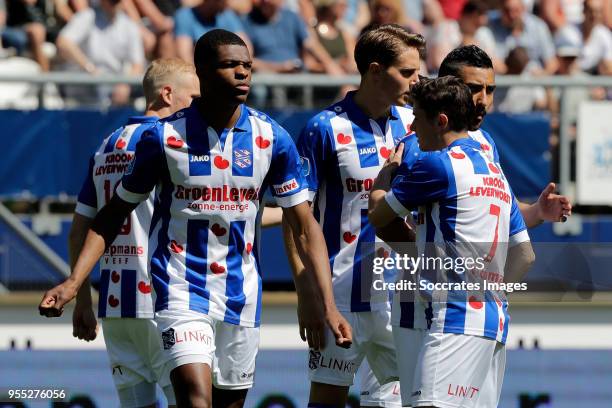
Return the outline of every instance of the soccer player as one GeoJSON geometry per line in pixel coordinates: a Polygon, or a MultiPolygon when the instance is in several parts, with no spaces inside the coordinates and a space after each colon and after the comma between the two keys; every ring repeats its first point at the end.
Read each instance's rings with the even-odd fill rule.
{"type": "MultiPolygon", "coordinates": [[[[147,269],[148,235],[153,207],[152,194],[129,215],[118,236],[105,252],[100,262],[101,276],[98,315],[102,320],[103,332],[113,378],[121,405],[125,408],[156,407],[156,381],[162,387],[171,406],[175,404],[174,395],[168,373],[163,373],[164,360],[157,330],[153,321],[153,304],[150,281],[147,269]]],[[[69,253],[73,269],[87,233],[97,212],[111,199],[116,185],[120,182],[124,172],[133,158],[135,147],[144,132],[152,128],[159,119],[189,106],[193,98],[199,96],[199,83],[193,66],[178,59],[162,59],[153,61],[144,75],[143,86],[146,102],[146,115],[131,117],[126,125],[116,130],[104,140],[90,160],[89,169],[79,196],[70,233],[69,253]]],[[[93,309],[88,279],[79,290],[73,316],[73,336],[88,341],[95,339],[97,324],[93,309]]]]}
{"type": "MultiPolygon", "coordinates": [[[[409,89],[418,79],[420,59],[425,43],[422,36],[409,33],[397,25],[382,25],[363,34],[355,46],[355,60],[361,75],[361,82],[358,91],[348,93],[344,99],[312,117],[303,130],[297,144],[301,156],[307,167],[309,199],[325,236],[332,272],[334,295],[339,309],[353,327],[354,343],[349,350],[330,343],[321,350],[310,350],[309,363],[311,386],[309,407],[344,407],[349,387],[353,384],[355,373],[365,357],[376,378],[368,374],[362,384],[362,406],[400,406],[394,349],[390,323],[390,306],[387,298],[376,301],[370,298],[371,276],[371,258],[376,240],[374,230],[367,220],[368,193],[376,176],[398,142],[408,133],[413,116],[410,108],[406,107],[409,89]]],[[[304,269],[293,243],[291,229],[285,228],[285,239],[292,269],[298,273],[304,269]]],[[[379,240],[379,251],[388,252],[379,240]]]]}
{"type": "Polygon", "coordinates": [[[178,407],[241,407],[253,382],[255,359],[258,347],[261,304],[261,282],[255,233],[255,222],[261,196],[269,187],[283,211],[283,217],[292,227],[299,251],[313,277],[306,276],[297,282],[298,296],[308,291],[314,295],[300,300],[300,332],[312,348],[324,347],[323,329],[326,325],[334,332],[337,344],[349,346],[351,341],[350,327],[336,308],[333,295],[326,249],[321,231],[309,209],[300,160],[293,142],[287,132],[267,116],[244,105],[250,89],[252,59],[244,42],[235,34],[225,30],[212,30],[201,36],[196,45],[194,59],[202,97],[194,101],[191,106],[158,123],[143,135],[136,148],[135,157],[110,202],[96,216],[69,280],[46,293],[39,308],[44,315],[58,315],[66,303],[71,300],[97,260],[117,235],[126,216],[157,187],[149,244],[150,268],[155,295],[155,315],[178,407]]]}
{"type": "MultiPolygon", "coordinates": [[[[439,70],[439,77],[451,75],[462,79],[468,86],[472,93],[472,99],[478,110],[477,120],[474,126],[475,131],[470,132],[470,136],[482,143],[483,148],[494,162],[499,165],[499,154],[491,136],[485,130],[479,129],[487,112],[492,108],[494,99],[495,86],[495,74],[491,59],[486,52],[474,45],[468,45],[459,47],[450,52],[443,60],[439,70]]],[[[546,221],[557,222],[566,220],[571,214],[572,205],[567,197],[555,194],[555,183],[549,183],[542,192],[536,202],[531,204],[519,202],[520,211],[528,228],[532,228],[546,221]]]]}
{"type": "MultiPolygon", "coordinates": [[[[398,217],[406,217],[415,206],[419,209],[416,232],[418,253],[456,261],[455,267],[419,267],[422,280],[433,283],[448,282],[460,284],[468,281],[473,269],[499,278],[503,283],[508,247],[514,275],[524,275],[535,258],[524,223],[517,204],[500,167],[490,160],[479,142],[468,136],[468,129],[478,120],[470,89],[460,79],[448,76],[439,79],[422,81],[411,89],[415,117],[413,123],[421,153],[416,160],[401,160],[404,144],[400,146],[380,172],[370,195],[369,221],[377,227],[383,227],[398,217]],[[467,272],[458,268],[460,258],[473,260],[472,265],[478,265],[478,258],[484,267],[468,268],[467,272]],[[486,256],[478,251],[488,242],[486,256]],[[488,188],[494,190],[492,194],[477,194],[488,188]],[[468,251],[473,245],[476,251],[468,251]]],[[[428,330],[424,332],[414,372],[400,375],[403,405],[418,407],[497,407],[505,365],[505,345],[509,320],[506,301],[500,291],[477,289],[475,295],[454,286],[446,291],[438,289],[426,291],[428,330]],[[404,382],[404,378],[412,378],[411,383],[404,382]]],[[[414,350],[413,337],[394,332],[397,350],[404,347],[414,350]]],[[[404,366],[399,356],[400,370],[412,370],[414,366],[404,366]]]]}

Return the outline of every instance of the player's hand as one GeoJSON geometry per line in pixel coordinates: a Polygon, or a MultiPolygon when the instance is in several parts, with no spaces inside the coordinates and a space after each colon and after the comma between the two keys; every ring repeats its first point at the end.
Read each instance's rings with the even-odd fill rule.
{"type": "Polygon", "coordinates": [[[317,350],[323,348],[325,344],[325,328],[326,318],[322,300],[317,296],[313,294],[312,295],[298,296],[298,305],[297,310],[300,336],[303,341],[307,341],[308,347],[317,350]]]}
{"type": "Polygon", "coordinates": [[[343,348],[350,348],[352,341],[352,330],[350,325],[338,310],[336,308],[326,314],[326,322],[329,327],[332,331],[335,337],[336,345],[343,348]]]}
{"type": "Polygon", "coordinates": [[[64,305],[66,304],[76,296],[78,288],[72,281],[66,281],[61,284],[51,289],[45,293],[41,302],[39,305],[39,311],[42,316],[51,317],[59,317],[63,312],[64,305]]]}
{"type": "Polygon", "coordinates": [[[569,199],[565,196],[559,195],[554,193],[556,187],[554,183],[549,183],[539,196],[537,203],[538,215],[541,220],[555,222],[565,222],[571,214],[572,206],[569,199]]]}
{"type": "Polygon", "coordinates": [[[395,149],[391,152],[388,158],[384,164],[384,166],[388,167],[392,167],[395,169],[400,165],[402,161],[405,143],[399,143],[395,149]]]}
{"type": "Polygon", "coordinates": [[[90,341],[94,340],[96,338],[98,330],[98,324],[94,313],[90,304],[83,305],[77,301],[72,317],[73,323],[73,336],[81,340],[90,341]]]}

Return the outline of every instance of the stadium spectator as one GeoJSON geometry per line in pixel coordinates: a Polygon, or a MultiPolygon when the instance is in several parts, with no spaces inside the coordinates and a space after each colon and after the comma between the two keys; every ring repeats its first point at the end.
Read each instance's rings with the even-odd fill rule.
{"type": "Polygon", "coordinates": [[[370,20],[368,25],[362,32],[373,26],[388,24],[402,24],[404,21],[404,11],[402,5],[399,0],[369,0],[370,20]]]}
{"type": "Polygon", "coordinates": [[[355,40],[353,36],[341,27],[340,23],[345,13],[347,6],[347,0],[315,0],[317,19],[317,23],[315,30],[319,41],[331,57],[338,62],[343,71],[347,73],[353,73],[357,72],[357,68],[354,62],[353,53],[355,45],[355,40]]]}
{"type": "Polygon", "coordinates": [[[42,71],[49,71],[49,60],[43,48],[47,33],[45,25],[45,2],[42,0],[5,0],[0,5],[0,14],[2,14],[0,21],[2,25],[6,24],[2,31],[2,42],[5,47],[14,47],[20,55],[28,48],[31,53],[34,60],[39,64],[42,71]]]}
{"type": "Polygon", "coordinates": [[[579,59],[580,68],[584,71],[592,73],[598,73],[604,75],[612,75],[612,35],[609,29],[603,24],[605,0],[585,0],[584,5],[584,21],[581,28],[583,39],[583,45],[579,59]]]}
{"type": "MultiPolygon", "coordinates": [[[[558,75],[578,77],[588,75],[580,69],[579,58],[583,48],[583,43],[579,32],[570,25],[560,29],[556,37],[556,53],[558,61],[558,68],[555,74],[558,75]]],[[[590,99],[590,92],[598,92],[595,90],[592,91],[587,88],[582,87],[578,88],[567,88],[565,95],[569,106],[568,113],[570,116],[569,122],[576,123],[580,103],[590,99]]],[[[560,92],[557,88],[554,93],[554,103],[552,108],[553,118],[552,126],[555,130],[558,126],[556,118],[560,112],[560,92]]]]}
{"type": "Polygon", "coordinates": [[[317,39],[310,35],[306,25],[297,14],[283,7],[283,0],[253,0],[253,9],[244,20],[245,30],[253,45],[254,59],[253,66],[254,70],[267,72],[286,73],[301,71],[304,67],[310,71],[339,75],[345,73],[340,67],[330,56],[317,39]],[[306,54],[310,54],[315,60],[305,60],[306,54]]]}
{"type": "MultiPolygon", "coordinates": [[[[496,44],[497,57],[504,61],[510,51],[519,46],[526,47],[531,61],[539,63],[545,73],[552,74],[556,71],[556,61],[553,41],[549,30],[545,23],[539,18],[526,12],[522,0],[503,0],[501,15],[494,16],[491,20],[489,26],[493,33],[496,44]]],[[[505,73],[506,67],[499,64],[497,68],[499,73],[505,73]]]]}
{"type": "MultiPolygon", "coordinates": [[[[507,88],[501,88],[497,91],[498,111],[509,113],[529,113],[535,110],[542,110],[548,108],[548,98],[546,89],[539,86],[514,86],[507,88]]],[[[507,74],[525,77],[529,77],[530,73],[528,67],[530,63],[528,54],[526,49],[522,47],[518,47],[509,52],[505,62],[507,69],[507,74]]]]}
{"type": "Polygon", "coordinates": [[[552,33],[556,33],[561,28],[568,24],[576,26],[582,23],[584,15],[583,14],[583,6],[584,0],[540,0],[539,6],[540,10],[540,16],[548,25],[552,33]]]}
{"type": "MultiPolygon", "coordinates": [[[[145,61],[142,41],[137,25],[129,19],[127,15],[120,10],[120,0],[100,0],[99,7],[86,9],[75,14],[68,24],[60,32],[57,42],[57,46],[60,53],[68,62],[68,69],[77,69],[93,74],[138,74],[142,73],[145,61]]],[[[104,86],[98,86],[98,101],[104,104],[123,105],[129,101],[130,89],[127,84],[118,84],[111,88],[104,86]]],[[[85,104],[88,99],[85,88],[66,87],[67,96],[74,98],[85,104]]]]}
{"type": "Polygon", "coordinates": [[[487,6],[480,0],[469,0],[464,6],[458,21],[446,19],[435,27],[431,29],[427,40],[428,46],[428,65],[431,71],[436,71],[445,56],[453,49],[461,45],[468,45],[473,44],[477,45],[491,55],[495,52],[495,40],[491,31],[487,26],[487,6]]]}
{"type": "Polygon", "coordinates": [[[193,48],[196,41],[204,34],[212,29],[219,28],[231,31],[237,34],[249,45],[249,43],[240,19],[233,10],[226,7],[226,0],[202,0],[201,3],[194,7],[184,7],[178,10],[175,15],[175,26],[176,46],[177,56],[188,62],[193,62],[193,48]]]}
{"type": "MultiPolygon", "coordinates": [[[[174,28],[174,20],[172,16],[164,13],[153,0],[122,0],[123,9],[126,13],[139,27],[143,42],[145,53],[149,58],[153,59],[157,57],[164,58],[171,58],[175,55],[173,30],[174,28]]],[[[171,7],[172,13],[175,11],[171,7]]]]}

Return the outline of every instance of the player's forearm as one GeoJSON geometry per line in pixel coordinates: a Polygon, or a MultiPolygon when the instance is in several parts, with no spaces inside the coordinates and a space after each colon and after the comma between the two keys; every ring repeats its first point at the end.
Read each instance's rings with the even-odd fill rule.
{"type": "Polygon", "coordinates": [[[514,246],[510,247],[508,251],[504,274],[504,281],[507,283],[517,283],[521,282],[535,261],[535,255],[530,241],[526,241],[514,246]]]}
{"type": "Polygon", "coordinates": [[[540,225],[543,221],[539,214],[537,202],[533,204],[530,204],[518,201],[518,205],[526,225],[529,229],[540,225]]]}
{"type": "Polygon", "coordinates": [[[416,232],[402,219],[397,217],[384,227],[376,228],[376,235],[391,247],[396,252],[399,254],[408,254],[408,255],[416,258],[417,254],[416,247],[414,243],[416,239],[416,232]]]}
{"type": "Polygon", "coordinates": [[[91,271],[100,258],[104,253],[107,247],[111,245],[119,233],[126,218],[136,206],[137,204],[129,203],[124,201],[115,195],[108,204],[100,210],[92,222],[91,227],[88,231],[82,248],[76,261],[69,279],[71,285],[78,289],[89,275],[91,271]]]}
{"type": "MultiPolygon", "coordinates": [[[[69,258],[71,270],[74,270],[77,261],[87,235],[87,233],[91,225],[92,219],[76,214],[75,215],[72,224],[69,236],[69,243],[68,247],[69,251],[69,258]]],[[[78,305],[91,306],[92,302],[90,283],[89,279],[85,278],[76,296],[76,301],[78,305]]]]}
{"type": "Polygon", "coordinates": [[[300,258],[304,262],[302,271],[312,271],[312,274],[307,274],[303,272],[298,275],[301,285],[314,285],[315,292],[320,293],[326,311],[335,308],[335,303],[332,286],[328,252],[325,243],[324,237],[320,228],[313,217],[311,221],[306,223],[303,227],[301,231],[293,231],[293,238],[300,258]]]}

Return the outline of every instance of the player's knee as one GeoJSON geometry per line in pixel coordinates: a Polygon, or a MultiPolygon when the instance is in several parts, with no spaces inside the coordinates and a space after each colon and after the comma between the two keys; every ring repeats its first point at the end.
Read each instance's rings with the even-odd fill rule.
{"type": "Polygon", "coordinates": [[[245,402],[248,389],[229,390],[213,387],[212,397],[213,403],[215,408],[242,408],[245,402]]]}
{"type": "Polygon", "coordinates": [[[210,386],[210,379],[205,379],[205,373],[200,372],[199,367],[191,367],[181,366],[171,372],[170,376],[176,400],[177,406],[181,407],[206,408],[212,407],[212,402],[210,386]]]}
{"type": "Polygon", "coordinates": [[[348,386],[342,386],[313,382],[311,384],[309,403],[309,407],[322,408],[337,408],[335,407],[344,408],[345,406],[349,388],[348,386]]]}

